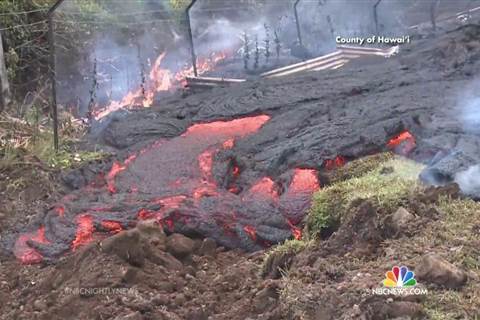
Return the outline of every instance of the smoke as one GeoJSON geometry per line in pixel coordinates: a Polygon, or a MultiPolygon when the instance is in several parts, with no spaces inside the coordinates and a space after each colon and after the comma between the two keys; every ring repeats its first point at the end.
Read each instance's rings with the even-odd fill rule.
{"type": "MultiPolygon", "coordinates": [[[[457,119],[461,122],[466,134],[470,137],[475,140],[480,138],[480,89],[480,79],[475,79],[471,84],[459,92],[457,110],[456,108],[457,119]]],[[[477,163],[470,166],[466,169],[455,174],[455,181],[460,187],[463,193],[476,198],[480,198],[480,164],[477,163]]],[[[467,150],[474,153],[478,152],[475,150],[467,150]]]]}
{"type": "Polygon", "coordinates": [[[460,187],[463,193],[469,196],[476,198],[480,198],[480,165],[475,165],[470,167],[466,170],[460,172],[455,175],[455,181],[460,187]]]}
{"type": "Polygon", "coordinates": [[[460,112],[460,119],[462,122],[467,133],[480,134],[480,95],[478,94],[480,87],[480,82],[478,79],[474,85],[462,98],[463,101],[460,112]]]}

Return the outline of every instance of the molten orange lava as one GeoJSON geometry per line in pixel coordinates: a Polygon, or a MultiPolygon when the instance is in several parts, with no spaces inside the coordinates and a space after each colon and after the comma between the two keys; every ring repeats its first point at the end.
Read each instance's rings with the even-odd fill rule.
{"type": "Polygon", "coordinates": [[[294,225],[291,221],[287,219],[287,222],[290,227],[293,237],[297,240],[301,240],[302,238],[302,230],[294,225]]]}
{"type": "Polygon", "coordinates": [[[108,230],[112,233],[117,233],[123,230],[122,226],[119,222],[115,221],[107,220],[101,222],[102,227],[108,230]]]}
{"type": "Polygon", "coordinates": [[[18,259],[24,264],[33,264],[41,262],[43,258],[41,254],[35,249],[30,247],[27,242],[31,241],[44,244],[48,244],[49,242],[45,236],[45,226],[41,226],[36,232],[31,233],[27,233],[20,236],[15,243],[14,248],[14,253],[17,259],[18,259]]]}
{"type": "Polygon", "coordinates": [[[398,153],[405,156],[409,154],[416,146],[416,140],[414,136],[409,132],[408,131],[404,131],[397,136],[393,138],[387,143],[387,147],[388,147],[398,153]]]}
{"type": "Polygon", "coordinates": [[[259,195],[263,197],[268,198],[275,200],[277,200],[279,196],[277,191],[275,185],[274,181],[270,178],[269,177],[265,177],[261,179],[256,183],[256,184],[252,186],[248,192],[250,196],[255,196],[259,195]]]}
{"type": "Polygon", "coordinates": [[[114,162],[111,169],[106,178],[108,190],[112,193],[116,193],[117,190],[115,184],[115,178],[117,174],[125,170],[126,166],[123,165],[118,162],[114,162]]]}
{"type": "Polygon", "coordinates": [[[187,197],[182,195],[177,195],[179,196],[174,196],[170,197],[157,199],[153,201],[153,203],[162,205],[163,206],[170,209],[173,208],[178,208],[180,205],[187,197]]]}
{"type": "Polygon", "coordinates": [[[325,160],[324,166],[327,170],[331,170],[344,166],[346,162],[345,158],[341,156],[337,156],[336,158],[332,160],[332,159],[325,160]]]}
{"type": "Polygon", "coordinates": [[[256,236],[256,230],[253,226],[247,225],[243,227],[243,229],[249,236],[253,241],[256,241],[257,237],[256,236]]]}
{"type": "Polygon", "coordinates": [[[185,133],[181,136],[195,135],[204,137],[206,139],[212,136],[214,137],[219,135],[219,134],[227,136],[235,136],[239,138],[243,137],[259,130],[261,126],[265,124],[270,118],[269,116],[265,115],[260,115],[260,116],[237,119],[232,120],[228,121],[217,121],[209,123],[196,124],[189,127],[185,133]]]}
{"type": "Polygon", "coordinates": [[[293,178],[288,191],[297,192],[312,192],[316,191],[320,188],[320,184],[318,178],[316,174],[316,170],[310,169],[295,169],[293,178]]]}
{"type": "Polygon", "coordinates": [[[82,245],[87,244],[93,240],[93,233],[95,230],[93,223],[93,217],[87,214],[77,216],[76,220],[77,226],[76,236],[72,243],[72,249],[75,250],[82,245]]]}
{"type": "Polygon", "coordinates": [[[65,213],[65,207],[63,206],[58,206],[54,208],[55,212],[60,216],[63,217],[65,213]]]}
{"type": "Polygon", "coordinates": [[[232,138],[231,138],[227,140],[223,143],[223,148],[226,149],[232,149],[234,145],[234,141],[236,141],[232,138]]]}
{"type": "Polygon", "coordinates": [[[213,159],[215,151],[213,150],[207,150],[200,154],[198,158],[199,166],[203,176],[206,180],[210,179],[211,175],[212,175],[213,159]]]}

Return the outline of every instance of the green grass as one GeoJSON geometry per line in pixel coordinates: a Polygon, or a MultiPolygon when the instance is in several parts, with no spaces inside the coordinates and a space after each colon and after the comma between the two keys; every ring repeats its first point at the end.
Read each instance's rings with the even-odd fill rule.
{"type": "MultiPolygon", "coordinates": [[[[387,211],[392,211],[404,203],[408,194],[419,187],[417,181],[418,175],[423,167],[416,163],[404,158],[396,157],[386,161],[379,161],[374,169],[367,171],[362,175],[356,174],[351,178],[343,181],[339,181],[318,191],[314,196],[311,209],[307,218],[306,233],[310,238],[315,238],[319,236],[324,229],[331,228],[335,228],[345,217],[352,202],[357,199],[367,199],[387,211]]],[[[369,164],[370,169],[375,167],[375,161],[369,164]]]]}
{"type": "Polygon", "coordinates": [[[281,244],[275,246],[266,252],[263,261],[261,268],[262,270],[262,274],[266,274],[268,270],[271,266],[274,260],[283,257],[291,256],[295,255],[309,246],[313,242],[302,240],[290,239],[281,244]]]}

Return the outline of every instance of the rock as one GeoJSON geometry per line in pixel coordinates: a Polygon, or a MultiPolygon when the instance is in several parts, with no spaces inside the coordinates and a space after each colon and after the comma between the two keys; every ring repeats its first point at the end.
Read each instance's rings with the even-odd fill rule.
{"type": "Polygon", "coordinates": [[[122,281],[126,283],[133,283],[136,278],[138,274],[138,269],[133,267],[128,267],[122,274],[122,281]]]}
{"type": "Polygon", "coordinates": [[[279,296],[277,283],[274,281],[268,281],[266,287],[261,290],[257,292],[253,300],[253,305],[255,309],[258,313],[263,313],[267,311],[276,304],[277,300],[279,296]]]}
{"type": "Polygon", "coordinates": [[[44,300],[39,299],[34,301],[33,306],[36,311],[44,311],[48,308],[46,303],[45,300],[44,300]]]}
{"type": "Polygon", "coordinates": [[[439,285],[448,288],[458,288],[464,285],[467,281],[467,276],[465,272],[439,256],[435,254],[426,254],[416,267],[415,272],[418,279],[421,280],[439,285]]]}
{"type": "Polygon", "coordinates": [[[193,310],[188,313],[187,314],[186,319],[193,320],[206,320],[208,319],[208,315],[207,314],[203,309],[198,308],[194,310],[193,310]]]}
{"type": "Polygon", "coordinates": [[[159,306],[165,306],[167,305],[169,301],[169,297],[165,294],[158,294],[154,296],[151,301],[154,305],[159,306]]]}
{"type": "Polygon", "coordinates": [[[145,253],[142,247],[141,242],[141,237],[140,233],[138,229],[130,229],[132,230],[124,231],[120,232],[113,236],[102,241],[100,244],[103,252],[109,253],[113,253],[117,255],[129,263],[134,266],[141,267],[144,265],[145,257],[145,253]]]}
{"type": "Polygon", "coordinates": [[[400,230],[405,224],[414,219],[414,218],[413,214],[412,214],[404,208],[400,207],[393,215],[392,218],[392,222],[397,229],[400,230]]]}
{"type": "Polygon", "coordinates": [[[158,252],[149,252],[149,257],[148,255],[149,260],[170,270],[180,270],[183,268],[183,264],[177,259],[169,253],[160,251],[160,252],[156,251],[158,252]]]}
{"type": "Polygon", "coordinates": [[[366,311],[367,319],[377,320],[392,319],[424,319],[424,311],[422,305],[418,303],[406,301],[395,301],[390,303],[386,303],[383,301],[377,301],[366,304],[363,309],[366,311]]]}
{"type": "Polygon", "coordinates": [[[167,250],[174,256],[178,258],[184,258],[189,255],[194,251],[195,247],[195,242],[191,239],[183,235],[179,234],[173,234],[168,237],[167,242],[167,250]]]}
{"type": "Polygon", "coordinates": [[[145,220],[139,222],[136,227],[139,231],[142,237],[146,238],[147,239],[153,239],[155,240],[157,245],[166,243],[166,236],[163,230],[159,225],[156,220],[145,220]]]}
{"type": "Polygon", "coordinates": [[[161,281],[163,282],[158,282],[156,287],[157,287],[158,290],[163,291],[169,293],[173,293],[175,290],[175,284],[169,281],[161,281]]]}
{"type": "Polygon", "coordinates": [[[180,306],[182,306],[186,301],[185,295],[180,293],[175,296],[174,301],[175,305],[180,306]]]}
{"type": "Polygon", "coordinates": [[[142,315],[139,311],[136,311],[136,312],[121,316],[117,316],[114,320],[142,320],[144,319],[142,315]]]}
{"type": "Polygon", "coordinates": [[[202,242],[202,243],[199,249],[199,252],[201,255],[214,256],[216,252],[217,245],[215,241],[211,238],[205,238],[202,242]]]}
{"type": "Polygon", "coordinates": [[[394,236],[401,234],[405,230],[409,230],[406,227],[407,224],[414,219],[414,215],[412,214],[404,208],[400,206],[396,212],[390,215],[385,218],[384,223],[387,235],[394,236]]]}

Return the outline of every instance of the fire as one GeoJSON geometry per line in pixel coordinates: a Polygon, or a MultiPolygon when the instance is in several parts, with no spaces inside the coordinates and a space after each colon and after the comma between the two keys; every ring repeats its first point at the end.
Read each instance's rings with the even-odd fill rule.
{"type": "Polygon", "coordinates": [[[93,217],[87,214],[79,215],[76,219],[77,227],[76,236],[72,243],[72,250],[76,250],[79,246],[87,244],[93,240],[93,233],[95,230],[93,222],[93,217]]]}
{"type": "MultiPolygon", "coordinates": [[[[193,66],[186,67],[176,73],[168,69],[162,68],[162,64],[168,52],[162,52],[155,60],[149,73],[148,81],[144,84],[144,88],[139,88],[129,92],[119,101],[111,101],[110,104],[101,110],[94,112],[95,119],[99,120],[113,112],[123,108],[130,108],[137,106],[149,107],[153,104],[156,93],[165,92],[174,90],[180,87],[184,87],[186,83],[186,76],[194,76],[193,66]]],[[[197,58],[197,71],[199,75],[203,74],[214,69],[218,62],[226,58],[228,54],[220,52],[221,53],[213,53],[209,58],[197,58]]]]}
{"type": "Polygon", "coordinates": [[[45,227],[41,226],[36,232],[28,233],[24,234],[19,237],[15,243],[14,248],[14,253],[17,259],[18,259],[24,264],[33,264],[38,263],[42,261],[43,257],[38,251],[28,245],[29,241],[45,244],[51,243],[45,238],[45,227]]]}
{"type": "Polygon", "coordinates": [[[414,136],[408,131],[404,131],[397,136],[389,140],[388,144],[387,142],[387,147],[402,155],[406,156],[407,155],[416,147],[416,140],[414,136]]]}

